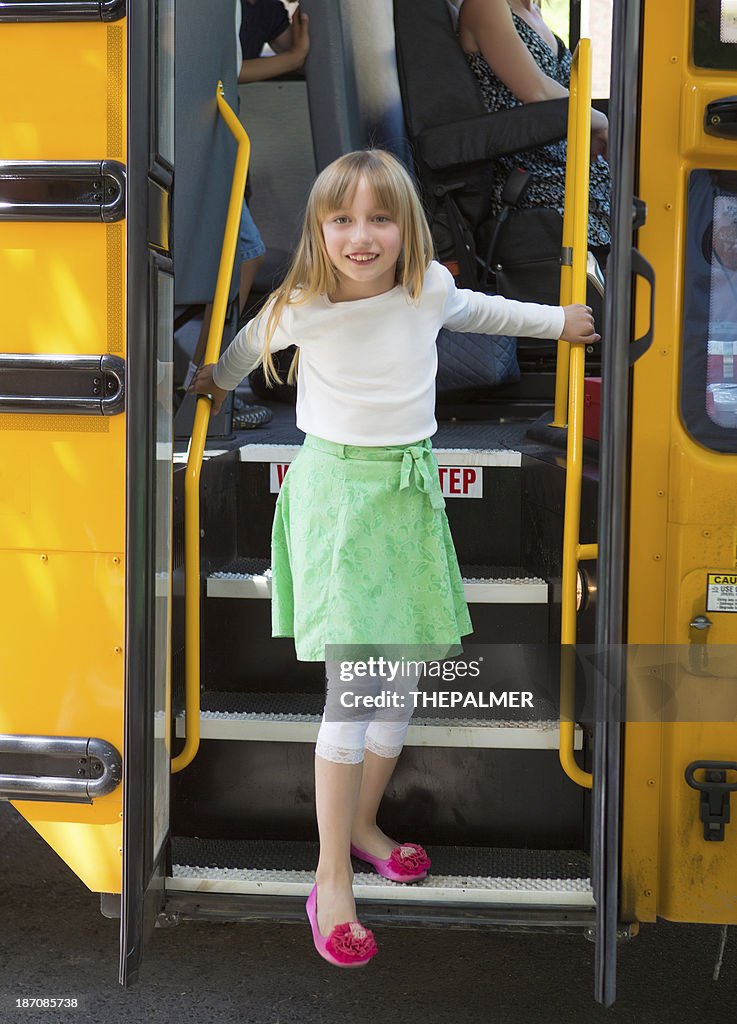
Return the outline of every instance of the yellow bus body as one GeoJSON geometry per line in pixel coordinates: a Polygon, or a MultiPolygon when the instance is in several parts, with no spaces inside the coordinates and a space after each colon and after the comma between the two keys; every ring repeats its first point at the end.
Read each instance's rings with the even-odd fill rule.
{"type": "MultiPolygon", "coordinates": [[[[5,641],[0,646],[0,733],[103,737],[122,751],[125,630],[125,415],[106,417],[2,414],[0,418],[0,620],[5,641]]],[[[111,24],[3,24],[0,33],[0,135],[4,157],[16,160],[126,160],[126,43],[125,20],[111,24]]],[[[0,224],[0,281],[4,350],[18,353],[115,354],[125,359],[125,223],[24,223],[0,224]]],[[[17,808],[92,891],[121,892],[122,796],[121,787],[90,805],[35,801],[15,801],[17,808]]]]}
{"type": "MultiPolygon", "coordinates": [[[[735,76],[692,66],[691,51],[693,10],[689,0],[673,0],[664,19],[660,4],[644,4],[639,193],[647,204],[647,221],[639,236],[639,248],[656,270],[655,336],[650,351],[635,365],[632,420],[630,550],[627,634],[630,644],[664,645],[663,660],[680,660],[679,681],[695,698],[717,687],[723,699],[713,701],[716,714],[734,703],[736,681],[689,675],[687,654],[692,644],[702,642],[712,646],[737,644],[737,615],[709,612],[713,624],[704,639],[689,629],[689,621],[705,611],[706,573],[733,570],[737,563],[737,471],[735,456],[707,450],[689,435],[680,417],[682,298],[689,284],[684,275],[688,175],[695,168],[733,169],[734,143],[707,135],[702,128],[706,103],[735,93],[735,76]]],[[[705,842],[699,815],[699,796],[684,780],[684,766],[694,760],[734,760],[737,753],[737,724],[721,717],[713,722],[628,723],[625,736],[622,872],[624,918],[652,922],[658,915],[673,921],[737,923],[737,828],[727,825],[723,842],[705,842]]],[[[637,337],[647,328],[649,299],[644,286],[638,292],[637,337]]]]}

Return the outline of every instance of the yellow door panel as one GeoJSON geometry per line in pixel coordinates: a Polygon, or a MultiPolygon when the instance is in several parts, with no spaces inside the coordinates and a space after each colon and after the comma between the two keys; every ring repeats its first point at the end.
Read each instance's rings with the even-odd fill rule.
{"type": "Polygon", "coordinates": [[[0,578],[11,583],[0,590],[0,619],[4,640],[0,647],[0,677],[4,683],[0,700],[0,733],[82,736],[100,736],[121,750],[122,738],[122,710],[125,570],[121,553],[0,551],[0,578]]]}
{"type": "Polygon", "coordinates": [[[117,893],[121,892],[122,838],[122,813],[119,802],[115,803],[111,797],[96,799],[94,806],[81,808],[77,805],[47,804],[39,805],[31,801],[13,802],[13,806],[18,810],[88,888],[94,892],[117,893]]]}
{"type": "Polygon", "coordinates": [[[628,721],[624,731],[623,808],[623,830],[621,851],[622,865],[621,892],[621,912],[623,921],[654,922],[657,916],[657,888],[659,853],[657,837],[657,825],[659,818],[662,726],[660,722],[628,721]]]}
{"type": "Polygon", "coordinates": [[[17,430],[19,416],[7,414],[0,426],[0,548],[35,549],[42,551],[112,551],[122,555],[125,542],[125,416],[110,417],[27,416],[31,430],[17,430]],[[104,433],[84,428],[94,426],[107,428],[104,433]],[[75,429],[77,422],[82,427],[81,431],[75,429]]]}
{"type": "Polygon", "coordinates": [[[123,157],[125,142],[125,37],[124,22],[107,25],[92,23],[46,24],[3,24],[0,45],[0,93],[3,97],[1,131],[4,159],[22,160],[41,159],[114,159],[123,157]]]}
{"type": "Polygon", "coordinates": [[[0,249],[0,301],[2,305],[3,350],[16,353],[83,354],[124,353],[124,227],[122,223],[22,223],[4,223],[0,229],[3,243],[0,249]]]}

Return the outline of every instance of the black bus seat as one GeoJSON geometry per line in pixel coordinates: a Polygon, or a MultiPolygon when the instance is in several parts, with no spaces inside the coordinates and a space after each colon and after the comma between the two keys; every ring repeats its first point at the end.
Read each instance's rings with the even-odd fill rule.
{"type": "MultiPolygon", "coordinates": [[[[459,266],[458,283],[463,287],[482,288],[486,285],[486,262],[492,237],[497,233],[490,256],[493,290],[515,299],[558,304],[559,295],[562,219],[556,210],[509,208],[502,229],[489,212],[494,157],[524,151],[564,138],[567,130],[568,100],[564,99],[529,104],[491,114],[486,111],[476,79],[466,61],[456,35],[454,14],[448,0],[394,0],[396,55],[405,121],[418,177],[430,216],[436,249],[440,260],[459,266]]],[[[588,300],[600,324],[603,305],[598,290],[589,287],[588,300]]]]}

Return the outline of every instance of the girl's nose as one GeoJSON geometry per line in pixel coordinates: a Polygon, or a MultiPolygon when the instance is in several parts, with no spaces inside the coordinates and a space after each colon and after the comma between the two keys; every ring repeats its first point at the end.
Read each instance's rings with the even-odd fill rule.
{"type": "Polygon", "coordinates": [[[358,218],[353,222],[351,234],[351,242],[365,241],[370,237],[368,221],[361,218],[358,218]]]}

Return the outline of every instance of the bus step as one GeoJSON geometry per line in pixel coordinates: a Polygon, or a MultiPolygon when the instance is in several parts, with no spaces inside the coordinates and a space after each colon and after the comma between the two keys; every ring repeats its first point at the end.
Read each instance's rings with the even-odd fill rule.
{"type": "MultiPolygon", "coordinates": [[[[559,749],[559,725],[556,708],[546,700],[535,697],[535,708],[514,708],[474,709],[474,713],[461,716],[451,709],[417,708],[409,727],[406,744],[410,746],[511,749],[559,749]]],[[[315,743],[320,723],[324,698],[322,694],[220,692],[204,691],[201,698],[200,736],[202,740],[223,740],[304,743],[315,743]]],[[[182,711],[175,720],[177,737],[184,737],[184,715],[182,711]]],[[[582,731],[577,725],[574,734],[574,749],[582,749],[582,731]]]]}
{"type": "MultiPolygon", "coordinates": [[[[498,567],[467,565],[461,567],[466,599],[469,603],[488,604],[548,604],[548,584],[541,578],[528,575],[523,568],[515,567],[498,567]]],[[[259,558],[238,558],[223,569],[208,575],[206,592],[208,597],[227,598],[271,599],[271,568],[269,559],[259,558]]]]}
{"type": "MultiPolygon", "coordinates": [[[[353,859],[354,889],[362,919],[367,919],[372,906],[383,902],[400,903],[410,908],[422,905],[455,905],[456,910],[473,907],[512,906],[534,908],[593,908],[589,856],[579,851],[540,850],[481,847],[433,846],[427,848],[432,862],[431,872],[423,882],[407,885],[387,881],[358,860],[353,859]]],[[[166,881],[166,893],[196,891],[199,899],[208,894],[247,894],[269,897],[306,898],[313,884],[318,852],[317,842],[242,840],[219,840],[176,837],[172,841],[172,875],[166,881]]]]}

